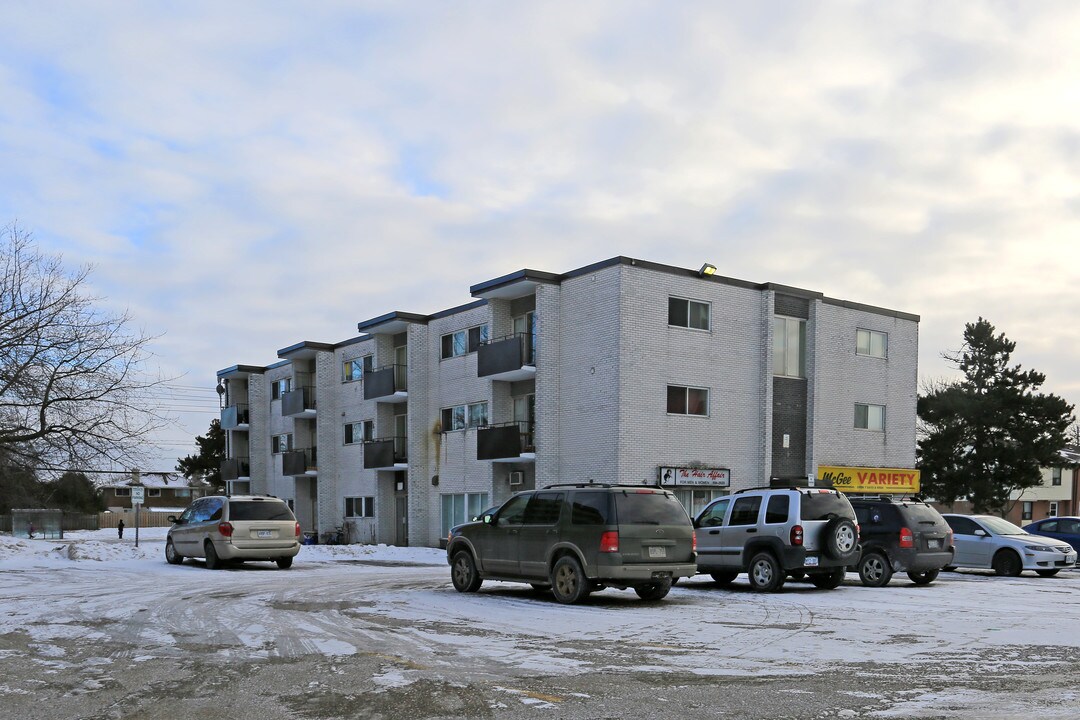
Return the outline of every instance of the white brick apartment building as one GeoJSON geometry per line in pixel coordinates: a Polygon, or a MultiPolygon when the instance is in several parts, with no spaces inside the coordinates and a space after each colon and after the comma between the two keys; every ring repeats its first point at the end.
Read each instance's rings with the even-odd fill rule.
{"type": "Polygon", "coordinates": [[[221,469],[233,492],[268,493],[292,500],[302,526],[323,533],[349,520],[358,541],[437,546],[449,527],[520,490],[562,481],[661,483],[676,491],[690,510],[717,494],[765,483],[771,477],[807,476],[825,465],[858,468],[914,468],[919,316],[824,297],[820,293],[768,283],[758,284],[618,256],[565,274],[524,270],[472,286],[475,302],[430,315],[394,312],[357,323],[360,336],[337,343],[301,342],[278,351],[279,362],[268,366],[235,365],[217,373],[225,388],[222,425],[228,432],[228,458],[221,469]]]}

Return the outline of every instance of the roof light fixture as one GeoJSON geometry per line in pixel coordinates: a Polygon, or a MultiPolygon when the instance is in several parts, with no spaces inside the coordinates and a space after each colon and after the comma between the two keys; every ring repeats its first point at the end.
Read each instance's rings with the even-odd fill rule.
{"type": "Polygon", "coordinates": [[[704,263],[698,271],[698,275],[701,277],[711,276],[715,273],[717,268],[713,265],[708,263],[704,263]]]}

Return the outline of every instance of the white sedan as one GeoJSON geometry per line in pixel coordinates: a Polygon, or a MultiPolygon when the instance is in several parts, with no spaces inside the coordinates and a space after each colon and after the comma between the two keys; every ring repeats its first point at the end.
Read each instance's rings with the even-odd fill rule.
{"type": "Polygon", "coordinates": [[[955,555],[950,567],[959,567],[993,569],[998,575],[1017,576],[1024,570],[1032,570],[1044,577],[1056,575],[1060,570],[1075,567],[1078,553],[1068,543],[1055,539],[1031,534],[1000,517],[984,515],[973,515],[943,514],[954,534],[955,555]]]}

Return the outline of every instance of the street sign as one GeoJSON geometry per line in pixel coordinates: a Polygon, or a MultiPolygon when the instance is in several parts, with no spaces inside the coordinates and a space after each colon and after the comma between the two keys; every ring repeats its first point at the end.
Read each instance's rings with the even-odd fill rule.
{"type": "Polygon", "coordinates": [[[145,488],[141,487],[132,487],[131,490],[131,499],[133,504],[140,505],[144,503],[145,488]]]}

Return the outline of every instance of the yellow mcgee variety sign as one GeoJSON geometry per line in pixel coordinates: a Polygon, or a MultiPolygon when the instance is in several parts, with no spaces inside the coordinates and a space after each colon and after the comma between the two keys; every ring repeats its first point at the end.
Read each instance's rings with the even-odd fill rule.
{"type": "Polygon", "coordinates": [[[920,490],[920,471],[916,469],[844,467],[834,466],[819,466],[817,478],[821,480],[831,480],[834,488],[846,493],[881,493],[914,494],[920,490]]]}

